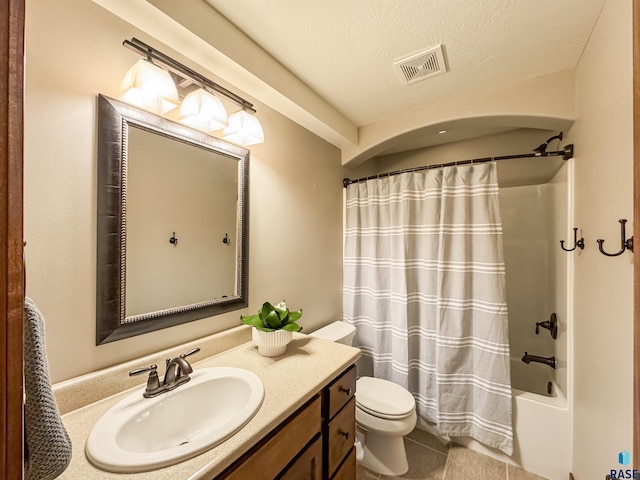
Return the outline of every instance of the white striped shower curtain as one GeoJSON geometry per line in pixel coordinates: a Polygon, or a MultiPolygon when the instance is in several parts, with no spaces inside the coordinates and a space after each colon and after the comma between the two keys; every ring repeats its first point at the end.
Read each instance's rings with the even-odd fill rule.
{"type": "Polygon", "coordinates": [[[513,450],[512,413],[505,278],[496,168],[495,162],[404,173],[351,184],[347,189],[343,301],[344,321],[356,325],[355,345],[363,350],[358,373],[394,381],[408,389],[415,396],[418,413],[424,420],[435,424],[442,435],[468,436],[511,455],[513,450]]]}

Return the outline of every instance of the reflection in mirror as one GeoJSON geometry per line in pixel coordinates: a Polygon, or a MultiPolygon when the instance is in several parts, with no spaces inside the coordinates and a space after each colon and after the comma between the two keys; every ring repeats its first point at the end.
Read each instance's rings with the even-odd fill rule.
{"type": "Polygon", "coordinates": [[[176,306],[195,304],[215,298],[229,297],[236,294],[236,250],[222,241],[230,231],[235,238],[238,189],[237,163],[225,156],[138,128],[130,128],[128,139],[126,227],[126,304],[125,314],[128,322],[131,317],[176,306]]]}
{"type": "Polygon", "coordinates": [[[109,98],[99,95],[98,211],[98,259],[96,343],[100,344],[245,307],[247,303],[247,183],[249,151],[245,149],[109,98]]]}

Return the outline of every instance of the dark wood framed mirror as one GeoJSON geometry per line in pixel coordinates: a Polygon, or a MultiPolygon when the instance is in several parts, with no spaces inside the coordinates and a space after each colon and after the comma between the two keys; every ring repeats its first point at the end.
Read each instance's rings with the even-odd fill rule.
{"type": "Polygon", "coordinates": [[[98,152],[96,345],[102,344],[243,308],[248,305],[248,184],[249,150],[103,95],[98,95],[98,152]]]}

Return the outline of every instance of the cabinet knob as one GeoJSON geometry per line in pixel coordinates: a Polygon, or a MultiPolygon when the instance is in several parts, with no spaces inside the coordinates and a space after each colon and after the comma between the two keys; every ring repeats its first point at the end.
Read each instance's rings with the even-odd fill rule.
{"type": "Polygon", "coordinates": [[[339,389],[339,391],[344,392],[348,397],[351,393],[351,389],[340,386],[339,389]]]}
{"type": "Polygon", "coordinates": [[[350,435],[348,431],[344,431],[340,430],[339,431],[338,433],[344,437],[347,441],[349,439],[349,435],[350,435]]]}

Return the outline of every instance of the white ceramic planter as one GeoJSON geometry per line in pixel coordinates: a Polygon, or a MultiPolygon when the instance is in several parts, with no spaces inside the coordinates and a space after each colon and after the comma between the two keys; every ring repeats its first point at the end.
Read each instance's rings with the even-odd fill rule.
{"type": "Polygon", "coordinates": [[[292,341],[292,331],[278,330],[271,332],[267,332],[253,328],[252,331],[252,339],[258,347],[258,353],[264,356],[271,357],[282,355],[286,352],[287,346],[292,341]]]}

